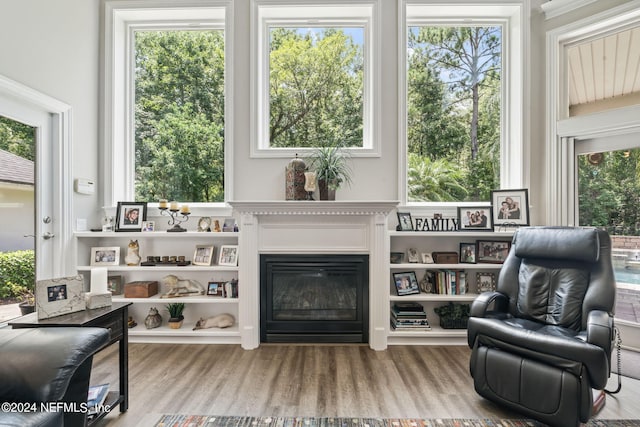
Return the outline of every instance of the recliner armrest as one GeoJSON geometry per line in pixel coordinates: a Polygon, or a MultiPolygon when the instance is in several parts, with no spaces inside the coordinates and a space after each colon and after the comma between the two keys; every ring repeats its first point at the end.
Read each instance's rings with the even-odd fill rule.
{"type": "Polygon", "coordinates": [[[589,312],[586,331],[586,338],[587,342],[598,346],[602,348],[610,355],[613,338],[614,324],[613,316],[606,312],[601,310],[594,310],[589,312]]]}
{"type": "Polygon", "coordinates": [[[491,292],[486,292],[481,294],[472,302],[470,310],[470,317],[487,317],[487,315],[499,313],[506,313],[508,308],[508,300],[505,294],[495,291],[491,292]]]}

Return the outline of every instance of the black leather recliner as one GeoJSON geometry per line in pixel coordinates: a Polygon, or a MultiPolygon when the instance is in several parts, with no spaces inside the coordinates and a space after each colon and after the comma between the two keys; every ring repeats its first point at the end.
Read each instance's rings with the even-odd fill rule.
{"type": "Polygon", "coordinates": [[[500,272],[496,291],[481,294],[472,304],[468,328],[468,343],[472,350],[470,369],[476,391],[484,397],[546,424],[560,427],[577,426],[592,416],[592,389],[603,390],[609,377],[614,331],[614,309],[616,289],[611,260],[611,240],[606,232],[592,228],[546,227],[519,228],[513,238],[512,246],[500,272]]]}
{"type": "Polygon", "coordinates": [[[93,354],[109,342],[109,332],[104,328],[57,327],[31,329],[0,329],[0,400],[9,411],[0,411],[0,425],[22,427],[30,426],[49,427],[70,426],[82,426],[86,424],[86,412],[81,404],[86,404],[92,363],[93,354]],[[44,411],[40,410],[40,402],[61,402],[60,406],[46,407],[44,411]],[[65,412],[64,402],[70,410],[65,412]],[[31,404],[25,411],[24,404],[31,404]],[[5,405],[5,401],[16,405],[5,405]]]}

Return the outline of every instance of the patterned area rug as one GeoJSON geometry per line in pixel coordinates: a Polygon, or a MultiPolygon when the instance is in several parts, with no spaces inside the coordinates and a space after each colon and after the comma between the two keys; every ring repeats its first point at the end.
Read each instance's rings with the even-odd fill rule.
{"type": "MultiPolygon", "coordinates": [[[[163,415],[153,427],[252,427],[256,426],[271,427],[541,427],[545,425],[529,420],[507,419],[394,419],[344,418],[270,417],[241,417],[186,415],[163,415]]],[[[640,426],[640,420],[592,420],[585,426],[590,427],[635,427],[640,426]]]]}

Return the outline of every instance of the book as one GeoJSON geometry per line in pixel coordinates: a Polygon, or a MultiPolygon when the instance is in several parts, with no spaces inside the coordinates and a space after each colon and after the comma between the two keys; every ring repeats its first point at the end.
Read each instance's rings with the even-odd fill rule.
{"type": "Polygon", "coordinates": [[[88,410],[89,414],[95,413],[97,407],[103,404],[108,394],[109,390],[109,383],[89,387],[87,402],[88,410]]]}

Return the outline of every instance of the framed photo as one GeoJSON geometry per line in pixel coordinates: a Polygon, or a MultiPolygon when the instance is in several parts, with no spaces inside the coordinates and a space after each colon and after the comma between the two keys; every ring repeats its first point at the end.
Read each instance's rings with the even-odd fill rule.
{"type": "Polygon", "coordinates": [[[113,295],[121,295],[123,292],[123,280],[121,275],[116,275],[118,276],[108,276],[107,283],[107,288],[112,294],[113,295]]]}
{"type": "Polygon", "coordinates": [[[476,243],[460,243],[459,259],[459,263],[466,263],[475,264],[477,257],[477,248],[476,243]]]}
{"type": "Polygon", "coordinates": [[[222,266],[238,266],[238,245],[222,245],[220,249],[218,264],[222,266]]]}
{"type": "Polygon", "coordinates": [[[197,245],[194,254],[193,261],[193,265],[206,266],[210,266],[213,258],[214,246],[210,245],[197,245]]]}
{"type": "Polygon", "coordinates": [[[477,243],[477,262],[482,263],[495,263],[499,264],[503,263],[506,258],[511,247],[511,241],[500,241],[478,240],[477,243]]]}
{"type": "Polygon", "coordinates": [[[397,228],[398,231],[413,231],[414,229],[412,220],[411,215],[412,214],[408,213],[397,212],[398,222],[399,224],[397,228]]]}
{"type": "Polygon", "coordinates": [[[399,296],[415,294],[419,294],[420,292],[419,284],[417,280],[415,272],[412,271],[410,272],[393,273],[393,278],[397,293],[399,296]]]}
{"type": "Polygon", "coordinates": [[[224,297],[224,290],[225,282],[209,282],[207,288],[207,295],[218,297],[224,297]]]}
{"type": "Polygon", "coordinates": [[[145,232],[151,232],[155,231],[155,221],[143,221],[142,224],[142,231],[145,232]]]}
{"type": "Polygon", "coordinates": [[[514,190],[498,190],[492,191],[491,196],[493,211],[494,225],[512,225],[514,226],[529,225],[528,194],[528,189],[516,189],[514,190]]]}
{"type": "Polygon", "coordinates": [[[222,230],[224,232],[233,232],[235,229],[235,225],[236,223],[235,218],[226,218],[223,223],[222,230]]]}
{"type": "Polygon", "coordinates": [[[433,264],[434,262],[433,257],[431,253],[421,253],[422,263],[427,264],[433,264]]]}
{"type": "Polygon", "coordinates": [[[458,206],[457,210],[458,212],[458,217],[459,231],[493,231],[492,211],[491,206],[483,205],[468,205],[464,206],[458,206]]]}
{"type": "Polygon", "coordinates": [[[390,263],[393,264],[398,264],[403,263],[405,254],[402,252],[391,252],[390,255],[390,263]]]}
{"type": "Polygon", "coordinates": [[[420,259],[419,260],[419,255],[417,249],[413,248],[409,248],[407,252],[407,258],[409,263],[419,263],[420,259]]]}
{"type": "Polygon", "coordinates": [[[79,311],[85,310],[86,306],[84,292],[84,286],[83,277],[81,275],[36,281],[36,310],[38,319],[45,319],[79,311]]]}
{"type": "Polygon", "coordinates": [[[496,290],[495,274],[493,273],[482,272],[478,272],[476,278],[476,282],[478,289],[478,293],[488,292],[496,290]]]}
{"type": "Polygon", "coordinates": [[[90,266],[118,266],[120,263],[120,247],[91,247],[91,259],[90,266]]]}
{"type": "Polygon", "coordinates": [[[116,214],[116,224],[115,231],[141,231],[143,221],[146,221],[147,209],[147,202],[118,202],[116,214]]]}
{"type": "Polygon", "coordinates": [[[210,232],[211,230],[211,219],[212,218],[203,216],[199,219],[197,227],[197,231],[200,232],[210,232]]]}

